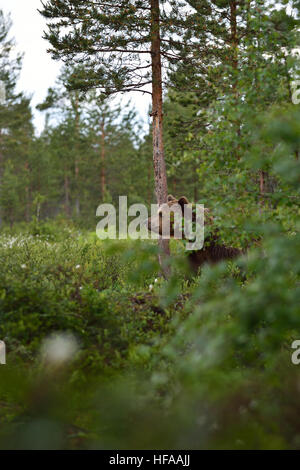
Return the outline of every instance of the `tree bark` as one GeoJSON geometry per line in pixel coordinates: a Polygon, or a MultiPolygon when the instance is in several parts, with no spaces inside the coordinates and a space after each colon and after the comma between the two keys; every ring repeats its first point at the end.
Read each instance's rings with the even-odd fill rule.
{"type": "Polygon", "coordinates": [[[101,125],[101,187],[102,201],[104,201],[106,192],[106,180],[105,161],[105,125],[104,120],[102,120],[101,125]]]}
{"type": "MultiPolygon", "coordinates": [[[[163,111],[162,106],[163,102],[162,97],[162,76],[161,53],[160,22],[160,11],[159,0],[151,0],[151,47],[152,69],[152,96],[153,138],[153,158],[154,166],[155,188],[157,203],[160,205],[167,202],[167,179],[164,155],[163,138],[163,111]]],[[[160,239],[159,243],[162,253],[159,260],[165,277],[168,277],[170,273],[169,269],[166,265],[166,261],[170,254],[169,245],[169,240],[160,239]]]]}
{"type": "Polygon", "coordinates": [[[75,168],[75,189],[76,193],[75,204],[75,211],[77,216],[81,215],[80,214],[80,208],[79,187],[79,134],[79,118],[80,120],[79,111],[79,99],[78,94],[76,91],[75,106],[75,127],[76,131],[75,140],[76,138],[75,147],[75,160],[74,164],[75,168]]]}
{"type": "Polygon", "coordinates": [[[230,30],[231,34],[232,56],[232,62],[234,69],[238,69],[238,55],[237,53],[238,49],[239,41],[237,33],[237,3],[235,0],[230,2],[230,30]]]}
{"type": "Polygon", "coordinates": [[[151,206],[151,205],[153,189],[151,176],[152,168],[152,163],[151,165],[149,161],[148,170],[148,204],[150,208],[151,206]]]}
{"type": "Polygon", "coordinates": [[[67,217],[70,217],[70,197],[69,180],[66,168],[65,170],[64,175],[64,184],[65,202],[65,213],[67,217]]]}
{"type": "Polygon", "coordinates": [[[27,183],[25,189],[26,198],[25,215],[25,219],[28,224],[30,220],[30,196],[29,177],[29,165],[27,161],[25,163],[25,167],[26,177],[27,183]]]}
{"type": "MultiPolygon", "coordinates": [[[[289,73],[288,65],[286,56],[284,57],[285,65],[286,77],[287,81],[287,85],[290,102],[292,103],[292,92],[291,85],[292,79],[289,73]]],[[[296,160],[299,160],[299,150],[295,148],[294,152],[296,160]]]]}
{"type": "MultiPolygon", "coordinates": [[[[3,171],[3,161],[2,144],[2,133],[0,128],[0,192],[1,190],[2,183],[3,171]]],[[[0,228],[1,226],[3,221],[2,220],[2,208],[0,205],[0,228]]]]}
{"type": "MultiPolygon", "coordinates": [[[[232,84],[234,94],[236,103],[237,107],[239,103],[239,95],[237,87],[238,58],[238,54],[239,40],[237,28],[237,2],[238,1],[234,0],[230,2],[230,32],[231,38],[232,60],[232,65],[234,73],[232,84]]],[[[237,144],[237,148],[235,152],[236,158],[238,160],[240,160],[240,151],[241,129],[241,124],[239,119],[234,123],[236,124],[237,144]]]]}

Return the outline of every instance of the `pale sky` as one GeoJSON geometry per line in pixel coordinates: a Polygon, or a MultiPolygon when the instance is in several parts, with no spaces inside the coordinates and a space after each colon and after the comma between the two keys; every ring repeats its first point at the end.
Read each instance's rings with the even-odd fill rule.
{"type": "MultiPolygon", "coordinates": [[[[52,60],[50,55],[46,51],[49,46],[48,42],[42,39],[43,32],[46,28],[46,24],[44,18],[38,13],[37,9],[41,7],[41,0],[0,0],[0,7],[6,15],[10,12],[13,25],[11,29],[11,36],[15,37],[17,51],[24,52],[23,69],[18,85],[18,90],[24,91],[28,94],[33,95],[32,103],[32,107],[35,117],[34,121],[35,125],[39,131],[43,128],[44,118],[44,114],[35,110],[36,104],[42,102],[46,95],[48,88],[54,85],[55,80],[59,72],[61,64],[59,62],[52,60]]],[[[137,92],[128,94],[143,120],[148,121],[147,115],[149,104],[149,96],[137,92]]]]}

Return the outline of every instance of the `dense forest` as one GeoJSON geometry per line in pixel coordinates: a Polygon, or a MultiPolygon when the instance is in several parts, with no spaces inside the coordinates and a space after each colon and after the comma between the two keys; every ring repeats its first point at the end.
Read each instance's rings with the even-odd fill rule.
{"type": "Polygon", "coordinates": [[[48,24],[43,38],[48,42],[51,57],[62,62],[60,74],[43,101],[34,110],[27,94],[16,90],[22,66],[22,55],[16,55],[9,14],[0,10],[0,338],[6,344],[6,365],[0,366],[0,448],[9,449],[300,449],[299,401],[300,360],[295,351],[300,345],[300,266],[299,209],[300,152],[299,1],[250,0],[119,0],[115,6],[106,1],[51,0],[42,2],[40,12],[48,24]],[[221,243],[241,250],[241,257],[203,266],[196,274],[189,271],[183,242],[172,240],[168,244],[151,240],[98,240],[96,234],[96,209],[101,202],[118,206],[119,196],[127,195],[129,204],[164,202],[169,193],[209,207],[221,243]],[[129,93],[152,96],[148,116],[138,114],[129,93]],[[33,126],[33,113],[43,113],[46,123],[40,134],[33,126]]]}

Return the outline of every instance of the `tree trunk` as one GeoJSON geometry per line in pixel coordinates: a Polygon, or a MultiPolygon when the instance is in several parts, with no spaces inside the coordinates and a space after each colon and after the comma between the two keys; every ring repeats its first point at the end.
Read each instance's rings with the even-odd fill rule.
{"type": "Polygon", "coordinates": [[[28,162],[25,162],[25,167],[26,177],[27,183],[25,189],[26,198],[25,217],[26,222],[29,223],[30,219],[30,196],[29,177],[29,166],[28,162]]]}
{"type": "Polygon", "coordinates": [[[152,198],[153,188],[151,182],[152,184],[151,174],[152,170],[152,166],[149,161],[148,170],[148,204],[150,208],[151,206],[152,198]]]}
{"type": "Polygon", "coordinates": [[[101,189],[102,201],[104,201],[106,192],[106,180],[105,161],[105,126],[104,119],[101,123],[101,189]]]}
{"type": "MultiPolygon", "coordinates": [[[[238,66],[238,51],[239,41],[237,29],[237,2],[238,1],[234,0],[230,2],[230,31],[231,39],[232,61],[232,65],[234,73],[232,84],[234,94],[236,103],[237,107],[239,103],[239,93],[237,88],[237,84],[238,76],[237,78],[238,66]]],[[[237,160],[240,160],[240,150],[241,128],[241,124],[239,119],[234,123],[236,124],[237,144],[237,148],[235,152],[235,157],[236,155],[237,160]]]]}
{"type": "MultiPolygon", "coordinates": [[[[164,155],[163,138],[163,121],[162,98],[162,77],[161,54],[160,21],[160,11],[159,0],[151,0],[151,47],[152,69],[152,101],[153,131],[153,156],[156,198],[159,205],[167,202],[167,179],[164,155]]],[[[168,277],[170,273],[169,269],[166,265],[167,258],[170,254],[169,245],[169,240],[159,239],[159,245],[163,253],[160,257],[159,261],[165,276],[168,277]]]]}
{"type": "Polygon", "coordinates": [[[76,193],[75,202],[75,212],[78,217],[80,214],[80,208],[79,187],[79,134],[79,101],[78,92],[76,92],[75,105],[75,127],[76,131],[75,140],[76,138],[75,145],[75,160],[74,164],[75,168],[75,189],[76,193]]]}
{"type": "MultiPolygon", "coordinates": [[[[0,131],[0,192],[1,190],[2,183],[3,171],[3,161],[2,144],[2,137],[1,128],[0,131]]],[[[0,205],[0,228],[2,224],[2,208],[0,205]]]]}
{"type": "Polygon", "coordinates": [[[65,210],[65,215],[68,217],[70,217],[70,193],[69,184],[69,180],[66,169],[65,168],[64,177],[64,184],[65,202],[64,206],[65,210]]]}
{"type": "Polygon", "coordinates": [[[231,34],[232,56],[232,64],[234,69],[238,69],[238,49],[239,41],[237,33],[237,3],[235,0],[231,2],[230,3],[230,30],[231,34]]]}
{"type": "MultiPolygon", "coordinates": [[[[286,55],[284,58],[285,64],[285,68],[287,83],[288,92],[290,101],[292,104],[292,91],[291,86],[292,78],[290,77],[287,60],[286,55]]],[[[294,152],[296,160],[299,160],[299,150],[297,149],[296,148],[294,152]]]]}

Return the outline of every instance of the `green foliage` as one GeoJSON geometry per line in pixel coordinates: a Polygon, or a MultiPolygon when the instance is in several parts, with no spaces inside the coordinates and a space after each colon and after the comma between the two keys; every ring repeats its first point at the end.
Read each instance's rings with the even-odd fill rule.
{"type": "Polygon", "coordinates": [[[150,1],[130,0],[121,0],[115,4],[109,4],[105,1],[101,1],[94,5],[88,5],[83,1],[74,2],[69,0],[63,3],[50,0],[44,3],[41,13],[47,20],[48,29],[44,36],[51,44],[51,52],[54,59],[62,59],[77,67],[70,80],[70,87],[84,91],[98,88],[105,97],[118,92],[137,91],[148,92],[144,87],[152,82],[151,61],[151,35],[156,27],[152,22],[152,16],[154,9],[158,8],[161,17],[162,27],[160,33],[162,38],[161,51],[164,61],[173,64],[180,58],[177,53],[181,42],[178,37],[182,28],[186,29],[190,26],[185,20],[184,10],[188,2],[171,2],[172,9],[164,8],[165,0],[154,6],[150,1]],[[66,23],[70,26],[69,31],[65,34],[66,23]]]}
{"type": "Polygon", "coordinates": [[[128,193],[132,202],[152,200],[151,146],[150,135],[137,139],[135,116],[127,107],[119,117],[120,108],[101,100],[97,91],[85,96],[70,91],[70,80],[84,88],[98,79],[119,91],[133,78],[127,69],[135,56],[126,56],[130,61],[116,67],[118,56],[111,56],[111,67],[105,69],[94,48],[95,35],[90,36],[91,26],[105,24],[97,33],[107,47],[149,45],[149,34],[137,44],[134,26],[138,23],[145,33],[149,14],[143,2],[121,2],[113,10],[106,4],[102,12],[86,7],[86,2],[48,1],[43,12],[49,20],[58,19],[58,26],[51,25],[48,36],[57,55],[87,53],[87,67],[64,69],[58,85],[51,90],[41,109],[59,109],[59,122],[48,125],[40,138],[31,138],[29,112],[21,129],[19,108],[12,108],[16,121],[0,144],[3,156],[0,202],[6,224],[0,236],[0,337],[7,345],[7,366],[0,366],[0,448],[111,449],[300,449],[298,414],[299,366],[292,363],[293,341],[299,339],[300,322],[299,155],[299,105],[292,104],[290,82],[298,77],[298,63],[291,53],[296,44],[297,15],[263,1],[242,3],[219,1],[187,2],[195,9],[180,20],[181,2],[170,2],[174,10],[161,34],[177,53],[167,60],[174,68],[168,78],[170,87],[165,102],[166,157],[172,192],[203,203],[211,210],[222,243],[249,250],[236,260],[203,267],[196,277],[187,272],[184,243],[172,241],[171,278],[167,281],[160,276],[157,245],[151,241],[101,241],[86,228],[95,224],[94,212],[99,199],[116,202],[119,195],[128,193]],[[107,193],[100,191],[101,162],[100,158],[104,137],[107,193]],[[74,29],[67,35],[58,34],[67,25],[62,16],[70,19],[74,29]]]}
{"type": "Polygon", "coordinates": [[[274,225],[265,227],[263,247],[252,249],[248,256],[237,261],[204,268],[198,278],[186,282],[177,262],[170,283],[153,277],[157,275],[156,250],[153,244],[121,242],[99,242],[93,235],[70,233],[65,240],[50,242],[40,237],[24,236],[2,239],[0,256],[2,265],[0,302],[1,320],[0,336],[7,342],[9,367],[1,367],[2,433],[2,446],[12,448],[256,448],[266,449],[298,448],[298,426],[292,418],[295,409],[299,374],[297,366],[291,364],[291,344],[299,330],[299,306],[300,242],[298,234],[285,235],[274,225]],[[42,367],[39,353],[43,340],[55,332],[71,333],[78,340],[79,350],[69,364],[57,370],[46,365],[42,367]],[[35,428],[42,431],[37,439],[35,428]],[[161,430],[157,436],[157,419],[161,430]]]}

